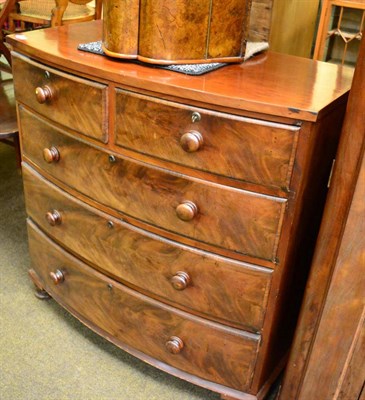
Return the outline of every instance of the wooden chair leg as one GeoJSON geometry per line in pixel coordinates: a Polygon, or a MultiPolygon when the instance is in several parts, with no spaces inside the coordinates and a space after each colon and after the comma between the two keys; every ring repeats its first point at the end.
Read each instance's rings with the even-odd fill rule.
{"type": "Polygon", "coordinates": [[[102,0],[96,0],[95,3],[95,19],[101,19],[102,11],[102,0]]]}
{"type": "Polygon", "coordinates": [[[56,7],[52,8],[51,25],[52,27],[61,26],[62,24],[62,19],[65,11],[68,5],[69,0],[57,0],[55,1],[56,7]]]}

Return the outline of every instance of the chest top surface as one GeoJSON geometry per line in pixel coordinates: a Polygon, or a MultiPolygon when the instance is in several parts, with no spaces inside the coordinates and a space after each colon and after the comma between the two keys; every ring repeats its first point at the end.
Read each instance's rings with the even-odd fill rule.
{"type": "Polygon", "coordinates": [[[52,28],[11,35],[6,39],[13,49],[31,57],[77,74],[113,82],[140,90],[148,90],[158,94],[172,97],[176,100],[184,100],[251,112],[257,112],[280,117],[311,121],[316,121],[324,110],[340,98],[350,89],[353,73],[352,69],[335,65],[287,55],[269,52],[257,56],[241,64],[228,65],[218,70],[199,76],[188,76],[183,74],[141,65],[128,61],[118,61],[110,58],[81,51],[77,49],[78,44],[101,40],[102,34],[102,21],[93,21],[88,23],[75,24],[64,26],[59,29],[52,28]]]}

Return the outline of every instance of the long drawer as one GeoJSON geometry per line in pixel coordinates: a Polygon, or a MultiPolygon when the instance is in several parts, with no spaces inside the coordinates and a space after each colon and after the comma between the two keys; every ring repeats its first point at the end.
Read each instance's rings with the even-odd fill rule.
{"type": "Polygon", "coordinates": [[[23,103],[40,114],[51,118],[59,123],[80,133],[103,142],[108,142],[107,101],[107,86],[99,83],[74,76],[48,67],[30,60],[18,55],[14,55],[12,66],[15,78],[14,81],[14,88],[18,102],[23,103]]]}
{"type": "Polygon", "coordinates": [[[67,253],[44,235],[32,223],[28,223],[30,253],[33,266],[45,288],[54,298],[72,312],[78,315],[90,325],[99,328],[104,336],[115,338],[125,344],[171,366],[205,379],[240,390],[248,390],[250,383],[260,340],[260,336],[210,322],[177,310],[127,288],[95,271],[67,253]]]}
{"type": "Polygon", "coordinates": [[[262,327],[271,279],[271,270],[232,261],[163,239],[157,236],[133,227],[82,203],[47,181],[25,164],[23,168],[23,176],[27,213],[46,233],[73,253],[92,264],[101,271],[116,279],[173,305],[221,322],[255,332],[259,331],[262,327]]]}
{"type": "Polygon", "coordinates": [[[278,240],[286,205],[286,199],[272,197],[193,179],[131,160],[108,154],[103,150],[89,145],[67,135],[42,119],[20,107],[20,121],[23,134],[23,152],[26,157],[59,180],[89,197],[128,216],[135,218],[154,226],[209,245],[268,260],[275,260],[278,240]]]}
{"type": "Polygon", "coordinates": [[[236,179],[261,185],[288,189],[293,168],[298,136],[300,128],[296,126],[278,124],[235,116],[203,109],[191,107],[123,90],[117,90],[116,99],[116,108],[115,141],[119,146],[196,169],[236,179]]]}

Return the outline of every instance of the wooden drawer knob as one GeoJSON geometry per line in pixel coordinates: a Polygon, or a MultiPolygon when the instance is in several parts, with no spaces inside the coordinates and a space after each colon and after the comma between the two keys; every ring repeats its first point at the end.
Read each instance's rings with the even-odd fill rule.
{"type": "Polygon", "coordinates": [[[42,104],[53,99],[53,93],[50,87],[46,85],[45,85],[41,87],[37,87],[35,90],[36,100],[37,98],[38,103],[42,104]]]}
{"type": "Polygon", "coordinates": [[[46,218],[49,224],[49,225],[53,226],[60,225],[62,221],[62,217],[58,210],[53,210],[46,213],[46,218]]]}
{"type": "Polygon", "coordinates": [[[178,337],[174,336],[171,336],[165,345],[168,351],[173,354],[177,354],[181,352],[184,346],[184,344],[182,340],[178,337]]]}
{"type": "Polygon", "coordinates": [[[54,272],[50,272],[50,274],[49,275],[55,285],[57,285],[63,282],[64,282],[65,278],[64,273],[60,270],[59,269],[54,272]]]}
{"type": "Polygon", "coordinates": [[[178,271],[170,280],[171,283],[175,290],[184,290],[189,285],[191,281],[190,277],[187,273],[182,271],[178,271]]]}
{"type": "Polygon", "coordinates": [[[60,158],[60,154],[58,149],[56,147],[52,146],[51,148],[45,148],[43,151],[43,157],[44,159],[47,163],[58,162],[60,158]]]}
{"type": "Polygon", "coordinates": [[[195,152],[199,150],[203,144],[203,136],[197,131],[189,131],[181,136],[180,140],[180,144],[183,150],[187,152],[195,152]]]}
{"type": "Polygon", "coordinates": [[[177,215],[181,220],[185,221],[189,221],[193,219],[197,214],[198,212],[198,208],[193,202],[189,201],[184,201],[184,202],[180,204],[176,207],[176,211],[177,215]]]}

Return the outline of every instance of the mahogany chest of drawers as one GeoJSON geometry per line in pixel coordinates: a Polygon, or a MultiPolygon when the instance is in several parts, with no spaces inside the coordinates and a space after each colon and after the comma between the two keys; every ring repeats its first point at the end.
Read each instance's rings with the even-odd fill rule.
{"type": "Polygon", "coordinates": [[[241,65],[232,65],[199,77],[191,77],[168,71],[114,60],[76,50],[78,43],[101,39],[100,21],[10,36],[8,40],[13,48],[13,65],[22,147],[24,183],[32,264],[30,274],[40,294],[47,293],[89,327],[130,353],[170,373],[220,393],[224,399],[262,399],[284,365],[289,346],[324,199],[352,76],[351,71],[332,65],[273,53],[263,54],[241,65]]]}

